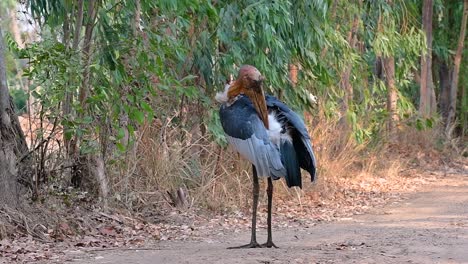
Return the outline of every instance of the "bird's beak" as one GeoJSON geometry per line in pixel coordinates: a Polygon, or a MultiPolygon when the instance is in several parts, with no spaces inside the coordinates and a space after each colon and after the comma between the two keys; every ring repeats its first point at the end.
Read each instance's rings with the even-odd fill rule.
{"type": "Polygon", "coordinates": [[[248,95],[252,102],[260,118],[264,124],[264,126],[268,129],[269,129],[268,116],[268,112],[265,99],[263,93],[254,92],[254,93],[248,95]]]}

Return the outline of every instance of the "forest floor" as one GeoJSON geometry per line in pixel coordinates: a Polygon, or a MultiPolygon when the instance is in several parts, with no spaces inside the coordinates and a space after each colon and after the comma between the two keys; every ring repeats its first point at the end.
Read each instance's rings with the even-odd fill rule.
{"type": "MultiPolygon", "coordinates": [[[[42,239],[33,238],[37,225],[28,228],[30,235],[20,235],[14,240],[0,239],[0,263],[74,263],[78,264],[131,263],[352,263],[468,263],[468,165],[461,162],[455,169],[449,167],[442,171],[427,170],[407,171],[397,178],[385,180],[379,179],[371,183],[360,180],[356,183],[363,188],[358,190],[351,188],[344,193],[345,199],[332,200],[325,198],[319,204],[305,200],[299,205],[275,199],[273,221],[273,237],[278,249],[225,249],[229,247],[244,244],[249,241],[250,214],[248,210],[211,214],[194,209],[166,212],[164,217],[147,215],[133,216],[115,211],[104,213],[99,210],[71,208],[68,216],[58,219],[56,227],[46,231],[42,239]]],[[[260,244],[266,240],[265,205],[263,201],[260,206],[257,234],[260,244]]],[[[14,219],[16,215],[8,215],[14,219]]]]}
{"type": "MultiPolygon", "coordinates": [[[[366,214],[339,219],[335,221],[312,226],[280,228],[274,229],[274,240],[280,248],[276,249],[225,249],[230,246],[240,245],[249,241],[249,231],[247,230],[222,236],[211,236],[195,241],[163,241],[146,245],[146,247],[138,250],[106,250],[76,254],[75,258],[69,262],[82,264],[95,263],[101,264],[108,263],[139,263],[143,264],[156,263],[356,263],[468,263],[468,174],[454,174],[440,179],[435,183],[407,196],[404,200],[378,208],[373,208],[366,214]]],[[[259,242],[265,240],[265,229],[259,229],[259,242]]]]}

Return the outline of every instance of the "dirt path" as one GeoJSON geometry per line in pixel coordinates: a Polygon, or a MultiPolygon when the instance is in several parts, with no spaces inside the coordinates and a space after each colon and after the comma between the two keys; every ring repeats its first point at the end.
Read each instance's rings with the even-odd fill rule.
{"type": "MultiPolygon", "coordinates": [[[[274,240],[280,249],[249,249],[227,250],[226,247],[243,244],[249,240],[249,233],[236,234],[231,240],[227,237],[218,238],[213,237],[201,242],[160,242],[151,250],[118,250],[93,252],[87,259],[76,260],[72,262],[81,264],[96,263],[100,264],[109,263],[139,263],[143,264],[164,263],[330,263],[468,263],[468,175],[452,177],[442,186],[412,195],[409,199],[401,203],[374,210],[372,213],[325,224],[319,224],[310,228],[274,230],[274,240]]],[[[265,230],[259,230],[261,243],[265,240],[265,230]]]]}

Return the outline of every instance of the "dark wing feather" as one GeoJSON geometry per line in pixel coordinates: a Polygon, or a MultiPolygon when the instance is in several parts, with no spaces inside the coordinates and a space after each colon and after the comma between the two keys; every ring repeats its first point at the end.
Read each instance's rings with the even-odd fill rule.
{"type": "Polygon", "coordinates": [[[282,163],[279,148],[270,141],[267,131],[254,108],[250,100],[245,96],[241,96],[231,105],[223,104],[220,109],[220,117],[222,126],[227,136],[229,143],[245,158],[254,164],[259,176],[270,176],[275,179],[285,176],[286,171],[282,163]]]}
{"type": "Polygon", "coordinates": [[[300,167],[306,170],[310,173],[312,182],[316,179],[316,161],[312,146],[310,140],[311,140],[305,125],[304,121],[300,118],[298,114],[293,111],[287,106],[276,98],[272,96],[267,95],[266,97],[267,107],[272,111],[276,111],[279,122],[287,122],[287,125],[290,130],[293,143],[297,158],[299,162],[300,167]]]}

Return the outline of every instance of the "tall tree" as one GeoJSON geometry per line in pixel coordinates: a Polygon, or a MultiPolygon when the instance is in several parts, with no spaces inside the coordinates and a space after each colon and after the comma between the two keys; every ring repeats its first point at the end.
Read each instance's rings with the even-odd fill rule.
{"type": "Polygon", "coordinates": [[[432,42],[433,36],[432,31],[433,4],[433,0],[424,0],[422,11],[422,25],[426,36],[427,50],[425,55],[421,56],[420,95],[420,103],[419,108],[420,114],[424,117],[428,117],[432,115],[436,109],[436,100],[435,96],[433,80],[432,75],[432,42]]]}
{"type": "MultiPolygon", "coordinates": [[[[387,85],[387,113],[388,111],[387,130],[390,141],[395,141],[395,136],[396,128],[399,118],[397,112],[398,91],[396,86],[395,75],[395,49],[390,48],[388,51],[383,54],[382,59],[382,64],[384,72],[386,87],[387,85]]],[[[395,27],[395,23],[394,18],[390,16],[384,12],[384,15],[379,17],[379,23],[382,23],[382,27],[395,27]],[[388,21],[381,21],[382,19],[388,21]]],[[[396,8],[395,7],[392,0],[386,0],[388,6],[392,8],[396,8]]],[[[381,29],[384,30],[389,30],[387,29],[381,29]]]]}
{"type": "MultiPolygon", "coordinates": [[[[346,114],[349,109],[349,105],[352,103],[353,97],[353,89],[350,78],[351,78],[351,73],[353,65],[352,63],[348,63],[343,71],[340,75],[340,85],[344,92],[344,96],[341,108],[343,118],[346,114]]],[[[354,50],[358,41],[356,34],[357,33],[360,19],[360,9],[362,2],[362,0],[358,1],[358,9],[356,14],[354,14],[346,39],[350,49],[354,50]]]]}
{"type": "MultiPolygon", "coordinates": [[[[76,3],[76,18],[74,31],[73,35],[73,39],[72,50],[77,52],[79,44],[81,38],[81,34],[83,18],[83,0],[78,0],[76,3]]],[[[64,100],[62,104],[63,116],[68,117],[71,113],[71,105],[73,101],[73,92],[66,89],[64,100]]],[[[70,24],[71,15],[69,18],[66,13],[64,21],[64,40],[63,42],[66,47],[69,39],[65,36],[69,35],[69,29],[66,25],[70,24]]],[[[64,136],[64,140],[65,144],[68,154],[70,154],[70,140],[64,136]]],[[[71,7],[75,9],[75,4],[71,7]]]]}
{"type": "Polygon", "coordinates": [[[399,120],[397,112],[397,107],[398,93],[395,83],[395,61],[393,55],[384,56],[382,60],[383,66],[385,73],[385,77],[387,88],[387,110],[389,115],[388,122],[388,130],[390,137],[390,139],[394,140],[394,135],[396,131],[396,127],[399,120]]]}
{"type": "Polygon", "coordinates": [[[18,182],[20,179],[20,175],[18,162],[23,155],[25,155],[27,151],[26,142],[22,131],[19,124],[18,118],[15,113],[11,98],[10,98],[6,74],[5,47],[2,28],[0,26],[0,203],[4,204],[11,207],[16,207],[19,202],[19,189],[18,182]]]}
{"type": "Polygon", "coordinates": [[[457,95],[459,74],[460,66],[463,53],[464,41],[465,41],[466,29],[468,13],[468,0],[464,0],[463,14],[461,23],[459,36],[457,48],[456,53],[454,57],[454,68],[452,74],[450,87],[449,100],[449,105],[447,118],[446,125],[446,131],[449,137],[451,133],[451,128],[454,121],[455,121],[456,111],[457,95]]]}

